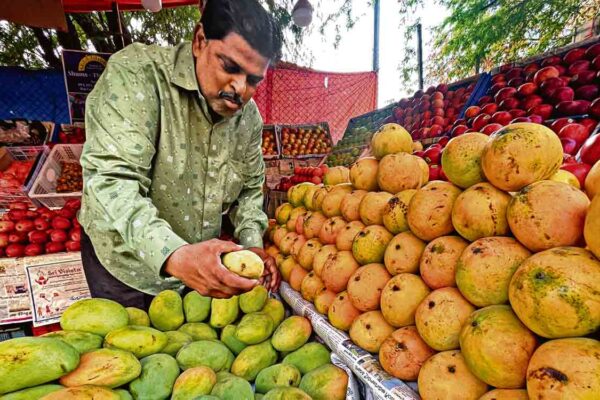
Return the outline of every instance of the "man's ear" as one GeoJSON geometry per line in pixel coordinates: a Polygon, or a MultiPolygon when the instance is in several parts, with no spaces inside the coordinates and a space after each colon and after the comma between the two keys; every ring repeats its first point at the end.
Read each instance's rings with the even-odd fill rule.
{"type": "Polygon", "coordinates": [[[201,51],[206,47],[207,43],[205,34],[202,23],[198,23],[195,28],[194,32],[194,36],[193,40],[192,45],[193,54],[196,58],[200,56],[201,51]]]}

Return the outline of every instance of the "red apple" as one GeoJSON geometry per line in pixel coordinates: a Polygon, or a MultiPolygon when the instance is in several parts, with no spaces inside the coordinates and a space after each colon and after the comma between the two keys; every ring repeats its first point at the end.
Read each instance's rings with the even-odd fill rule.
{"type": "Polygon", "coordinates": [[[34,230],[36,231],[30,231],[27,236],[30,243],[46,243],[48,240],[48,236],[45,231],[40,231],[34,230]]]}
{"type": "Polygon", "coordinates": [[[525,110],[528,110],[534,107],[543,103],[543,99],[540,95],[533,94],[528,96],[521,102],[521,108],[525,110]]]}
{"type": "Polygon", "coordinates": [[[451,135],[453,137],[455,137],[464,134],[468,129],[469,128],[465,125],[461,125],[463,124],[455,126],[452,130],[451,135]]]}
{"type": "Polygon", "coordinates": [[[24,210],[17,209],[13,210],[10,210],[7,214],[8,218],[13,222],[17,222],[25,218],[26,216],[26,211],[24,210]]]}
{"type": "Polygon", "coordinates": [[[532,120],[528,117],[518,117],[514,119],[510,122],[512,124],[517,123],[528,122],[532,122],[532,120]]]}
{"type": "Polygon", "coordinates": [[[506,111],[498,111],[492,115],[491,121],[492,123],[496,123],[501,125],[504,126],[510,123],[510,121],[514,118],[510,112],[506,111]]]}
{"type": "Polygon", "coordinates": [[[519,86],[517,90],[519,95],[525,97],[529,95],[533,94],[537,91],[538,87],[534,82],[526,82],[519,86]]]}
{"type": "Polygon", "coordinates": [[[53,229],[50,233],[50,240],[53,242],[64,242],[69,239],[65,230],[57,229],[53,229]]]}
{"type": "Polygon", "coordinates": [[[577,87],[593,83],[596,77],[596,72],[591,70],[585,70],[573,76],[570,80],[569,84],[574,87],[577,87]]]}
{"type": "Polygon", "coordinates": [[[429,133],[429,137],[436,137],[440,136],[443,132],[443,130],[442,126],[435,124],[433,124],[430,129],[429,133]]]}
{"type": "Polygon", "coordinates": [[[567,68],[565,66],[561,65],[555,65],[554,67],[558,70],[561,77],[567,74],[567,68]]]}
{"type": "Polygon", "coordinates": [[[532,115],[536,115],[540,116],[543,120],[549,119],[553,112],[554,108],[552,105],[548,104],[540,104],[528,110],[528,114],[531,116],[532,115]]]}
{"type": "Polygon", "coordinates": [[[13,202],[9,204],[9,210],[28,210],[28,204],[24,202],[13,202]]]}
{"type": "Polygon", "coordinates": [[[436,88],[437,91],[442,93],[444,94],[448,93],[448,85],[446,84],[439,84],[436,88]]]}
{"type": "Polygon", "coordinates": [[[559,71],[556,67],[552,66],[546,66],[535,73],[534,77],[534,81],[538,86],[544,81],[548,79],[553,77],[557,78],[561,75],[559,71]]]}
{"type": "Polygon", "coordinates": [[[491,96],[487,95],[483,96],[478,100],[478,105],[481,107],[485,105],[486,104],[490,103],[493,99],[491,96]]]}
{"type": "Polygon", "coordinates": [[[509,81],[508,82],[508,86],[511,87],[517,88],[519,87],[524,83],[524,79],[520,77],[515,77],[517,78],[514,78],[509,81]]]}
{"type": "Polygon", "coordinates": [[[597,70],[600,70],[600,55],[596,57],[595,57],[592,62],[592,66],[597,70]]]}
{"type": "Polygon", "coordinates": [[[473,121],[472,128],[476,131],[480,132],[483,127],[488,124],[491,120],[491,116],[487,114],[479,114],[473,121]]]}
{"type": "Polygon", "coordinates": [[[64,243],[60,242],[47,242],[45,246],[45,252],[49,254],[61,252],[65,250],[65,247],[64,243]]]}
{"type": "Polygon", "coordinates": [[[561,57],[557,56],[549,56],[542,61],[541,65],[544,67],[560,64],[562,60],[561,57]]]}
{"type": "Polygon", "coordinates": [[[431,86],[427,88],[426,92],[429,96],[430,95],[434,93],[436,89],[435,86],[431,86]]]}
{"type": "Polygon", "coordinates": [[[565,54],[563,58],[563,62],[568,65],[573,64],[574,62],[584,58],[585,54],[586,54],[586,50],[582,48],[576,48],[572,50],[571,50],[565,54]]]}
{"type": "Polygon", "coordinates": [[[510,97],[501,101],[499,104],[499,108],[503,110],[507,110],[514,109],[520,106],[520,103],[518,99],[514,97],[510,97]]]}
{"type": "Polygon", "coordinates": [[[573,164],[564,164],[559,168],[570,172],[576,176],[580,183],[580,185],[583,189],[585,183],[585,179],[591,168],[591,166],[587,164],[583,163],[577,163],[573,164]]]}
{"type": "Polygon", "coordinates": [[[549,78],[542,82],[540,86],[540,91],[543,95],[547,97],[551,97],[553,94],[558,88],[566,86],[563,80],[558,77],[554,78],[549,78]]]}
{"type": "Polygon", "coordinates": [[[577,163],[577,162],[576,158],[572,155],[564,153],[563,156],[563,165],[566,164],[572,164],[577,163]]]}
{"type": "Polygon", "coordinates": [[[506,81],[506,78],[504,74],[500,73],[495,75],[491,78],[491,82],[494,83],[502,82],[506,81]]]}
{"type": "Polygon", "coordinates": [[[511,109],[509,112],[513,118],[525,117],[527,114],[528,113],[524,110],[520,109],[511,109]]]}
{"type": "Polygon", "coordinates": [[[7,233],[12,232],[15,228],[15,223],[12,221],[0,221],[0,233],[7,233]]]}
{"type": "Polygon", "coordinates": [[[488,103],[490,104],[485,104],[481,109],[480,115],[481,114],[487,114],[491,115],[495,113],[498,109],[498,105],[495,103],[488,103]]]}
{"type": "Polygon", "coordinates": [[[507,83],[503,81],[500,82],[496,83],[495,83],[491,86],[488,93],[494,95],[499,91],[507,86],[507,83]]]}
{"type": "Polygon", "coordinates": [[[441,137],[439,141],[436,143],[439,144],[442,148],[442,150],[446,146],[450,139],[448,136],[443,136],[445,137],[441,137]]]}
{"type": "Polygon", "coordinates": [[[587,60],[578,60],[569,66],[568,71],[570,76],[576,75],[580,73],[585,70],[589,70],[591,65],[591,62],[587,60]]]}
{"type": "Polygon", "coordinates": [[[517,90],[513,87],[504,87],[497,92],[494,97],[495,102],[498,103],[508,98],[514,97],[517,93],[517,90]]]}
{"type": "Polygon", "coordinates": [[[528,116],[530,120],[530,122],[540,124],[542,124],[544,120],[545,119],[541,116],[536,114],[532,114],[528,116]]]}
{"type": "Polygon", "coordinates": [[[505,75],[505,79],[509,81],[512,79],[516,78],[520,78],[523,74],[523,68],[515,67],[507,71],[507,72],[505,75]]]}
{"type": "Polygon", "coordinates": [[[573,100],[575,96],[575,92],[574,91],[571,87],[566,86],[564,87],[560,87],[558,88],[552,93],[551,98],[554,103],[557,104],[564,101],[571,101],[573,100]]]}
{"type": "Polygon", "coordinates": [[[524,75],[525,75],[536,72],[536,71],[540,69],[539,65],[538,64],[534,62],[535,63],[531,63],[524,67],[523,71],[524,75]]]}
{"type": "Polygon", "coordinates": [[[600,134],[596,134],[588,138],[585,142],[581,149],[580,154],[581,161],[590,165],[594,165],[600,158],[600,134]]]}
{"type": "Polygon", "coordinates": [[[599,97],[592,102],[589,108],[589,114],[594,117],[600,119],[600,97],[599,97]]]}
{"type": "Polygon", "coordinates": [[[568,138],[561,138],[560,140],[563,148],[563,152],[567,154],[573,155],[577,151],[578,145],[576,141],[572,139],[568,138]]]}
{"type": "Polygon", "coordinates": [[[591,134],[598,124],[598,121],[592,118],[584,118],[577,121],[580,124],[586,127],[588,134],[591,134]]]}
{"type": "Polygon", "coordinates": [[[587,48],[585,55],[586,58],[591,60],[595,58],[596,56],[600,55],[600,43],[597,43],[587,48]]]}
{"type": "Polygon", "coordinates": [[[573,101],[568,101],[562,102],[557,105],[557,110],[560,114],[570,116],[577,115],[586,114],[590,107],[590,102],[586,100],[577,100],[573,101]]]}
{"type": "Polygon", "coordinates": [[[598,97],[600,90],[598,86],[599,85],[583,85],[578,88],[575,92],[575,98],[583,100],[593,100],[598,97]]]}
{"type": "Polygon", "coordinates": [[[569,118],[558,118],[551,123],[550,128],[558,135],[561,129],[565,126],[569,124],[571,124],[575,122],[573,119],[569,118]]]}
{"type": "Polygon", "coordinates": [[[64,217],[61,216],[57,216],[53,218],[52,223],[52,227],[55,229],[68,229],[72,226],[70,220],[64,217]]]}
{"type": "Polygon", "coordinates": [[[13,232],[8,235],[8,239],[9,243],[25,243],[27,240],[27,234],[25,233],[13,232]]]}
{"type": "Polygon", "coordinates": [[[26,219],[25,219],[18,221],[15,225],[15,230],[18,232],[24,232],[26,233],[31,231],[35,229],[35,226],[32,220],[26,219]]]}
{"type": "Polygon", "coordinates": [[[476,116],[480,113],[481,109],[480,107],[476,106],[471,106],[466,109],[464,114],[465,118],[472,118],[476,116]]]}
{"type": "Polygon", "coordinates": [[[586,127],[580,124],[576,123],[571,123],[573,124],[568,124],[563,127],[560,131],[558,136],[561,138],[569,138],[574,140],[580,145],[584,143],[589,136],[589,134],[586,127]]]}
{"type": "Polygon", "coordinates": [[[439,165],[434,164],[430,164],[432,165],[429,165],[429,179],[430,181],[439,180],[440,173],[441,169],[439,165]]]}
{"type": "Polygon", "coordinates": [[[10,244],[9,239],[9,234],[5,233],[0,233],[0,248],[4,248],[10,244]]]}
{"type": "Polygon", "coordinates": [[[66,241],[65,244],[66,250],[69,252],[73,252],[80,251],[80,242],[74,241],[66,241]]]}
{"type": "Polygon", "coordinates": [[[441,156],[442,151],[442,147],[438,144],[434,144],[428,148],[424,151],[424,158],[428,163],[429,164],[439,164],[441,156]]]}
{"type": "Polygon", "coordinates": [[[444,124],[444,118],[439,116],[436,116],[432,118],[432,125],[436,125],[443,126],[444,124]]]}
{"type": "Polygon", "coordinates": [[[25,256],[37,256],[43,254],[44,250],[44,249],[41,244],[33,243],[32,243],[25,246],[24,253],[25,256]]]}
{"type": "Polygon", "coordinates": [[[21,244],[18,244],[15,243],[8,245],[5,250],[5,253],[7,257],[12,258],[20,257],[24,256],[25,247],[21,244]]]}
{"type": "Polygon", "coordinates": [[[491,135],[503,127],[504,126],[498,123],[492,123],[483,127],[480,131],[480,132],[489,136],[491,135]]]}

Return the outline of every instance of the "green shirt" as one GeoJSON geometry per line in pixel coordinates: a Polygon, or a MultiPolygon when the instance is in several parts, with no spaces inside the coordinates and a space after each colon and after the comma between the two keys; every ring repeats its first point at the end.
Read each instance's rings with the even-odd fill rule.
{"type": "Polygon", "coordinates": [[[207,103],[199,91],[190,42],[171,48],[133,44],[112,56],[103,74],[88,97],[86,107],[86,141],[81,159],[84,178],[82,209],[79,217],[86,232],[90,237],[99,260],[111,274],[129,286],[149,294],[155,294],[164,289],[182,289],[181,281],[161,274],[162,267],[169,255],[184,244],[203,241],[220,236],[222,215],[233,205],[230,217],[235,227],[235,236],[244,247],[262,247],[262,235],[267,225],[267,218],[262,210],[264,173],[264,163],[261,150],[262,120],[255,103],[250,101],[234,116],[213,124],[207,103]]]}

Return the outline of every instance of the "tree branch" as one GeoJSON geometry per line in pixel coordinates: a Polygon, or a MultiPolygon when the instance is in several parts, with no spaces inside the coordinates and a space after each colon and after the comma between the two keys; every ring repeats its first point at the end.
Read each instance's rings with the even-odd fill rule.
{"type": "Polygon", "coordinates": [[[41,28],[32,28],[35,36],[39,44],[43,51],[43,56],[44,60],[48,63],[51,68],[61,68],[61,63],[59,59],[54,52],[54,46],[51,39],[47,37],[41,28]]]}

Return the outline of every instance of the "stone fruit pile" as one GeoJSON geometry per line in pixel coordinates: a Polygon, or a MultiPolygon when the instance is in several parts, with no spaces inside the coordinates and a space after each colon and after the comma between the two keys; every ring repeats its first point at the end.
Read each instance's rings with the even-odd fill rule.
{"type": "Polygon", "coordinates": [[[274,156],[278,155],[278,150],[276,138],[275,134],[275,130],[271,128],[272,129],[263,129],[262,136],[262,154],[265,156],[274,156]]]}
{"type": "Polygon", "coordinates": [[[281,132],[281,140],[282,152],[284,156],[314,155],[326,154],[330,152],[332,147],[332,141],[326,130],[321,126],[315,126],[313,127],[282,127],[281,132]]]}
{"type": "Polygon", "coordinates": [[[359,159],[348,171],[349,182],[326,186],[299,184],[288,191],[288,202],[277,210],[277,222],[268,233],[274,245],[268,249],[276,258],[284,279],[321,313],[326,315],[333,326],[348,333],[355,344],[379,356],[382,367],[393,376],[409,381],[417,381],[422,399],[582,399],[600,399],[600,342],[592,337],[600,326],[600,195],[600,163],[596,163],[586,178],[584,191],[575,178],[559,170],[563,160],[562,144],[554,132],[541,124],[517,123],[506,126],[494,134],[470,133],[451,139],[441,154],[441,165],[447,181],[429,180],[429,168],[423,159],[411,154],[411,135],[399,125],[385,124],[373,137],[370,150],[375,157],[359,159]]]}
{"type": "Polygon", "coordinates": [[[181,400],[209,399],[240,400],[293,398],[298,399],[345,399],[348,377],[344,371],[330,363],[330,353],[322,344],[309,341],[312,330],[309,320],[298,316],[285,317],[283,303],[269,297],[264,287],[258,286],[251,291],[228,299],[212,299],[191,291],[182,298],[176,291],[164,291],[154,298],[147,313],[141,309],[124,307],[113,301],[105,299],[88,299],[79,301],[68,308],[61,318],[61,330],[38,337],[26,337],[0,342],[0,398],[4,400],[116,400],[129,399],[160,400],[164,399],[181,400]]]}

